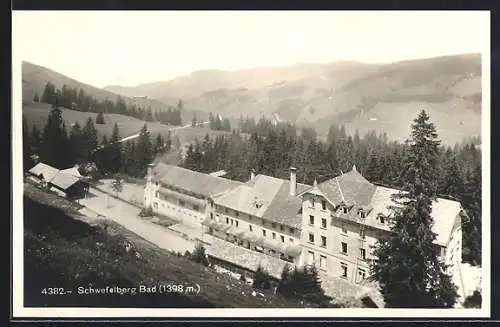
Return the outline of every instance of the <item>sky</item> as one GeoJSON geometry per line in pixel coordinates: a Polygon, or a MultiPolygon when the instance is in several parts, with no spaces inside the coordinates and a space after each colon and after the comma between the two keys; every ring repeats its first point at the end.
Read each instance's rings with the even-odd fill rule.
{"type": "Polygon", "coordinates": [[[46,67],[85,83],[100,87],[111,85],[133,86],[144,83],[167,80],[199,70],[210,69],[234,70],[266,66],[284,66],[299,63],[322,63],[347,60],[371,63],[379,63],[463,53],[490,52],[485,47],[485,36],[489,39],[490,23],[489,12],[455,11],[404,12],[392,11],[352,12],[310,11],[141,11],[13,11],[13,60],[23,60],[46,67]]]}

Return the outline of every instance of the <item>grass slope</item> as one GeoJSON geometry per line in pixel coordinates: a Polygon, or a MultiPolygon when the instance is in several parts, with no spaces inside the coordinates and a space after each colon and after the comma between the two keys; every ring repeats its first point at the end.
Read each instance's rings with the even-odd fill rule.
{"type": "Polygon", "coordinates": [[[24,200],[24,219],[25,277],[24,288],[25,306],[132,307],[162,307],[166,308],[199,307],[235,307],[242,308],[263,307],[267,308],[298,307],[296,303],[290,302],[278,297],[270,296],[263,297],[251,295],[252,289],[243,283],[159,248],[120,226],[108,221],[95,221],[90,225],[77,211],[75,205],[66,200],[45,192],[30,184],[25,183],[24,200]],[[199,294],[141,295],[107,295],[77,295],[77,287],[104,287],[108,286],[135,287],[142,285],[157,285],[164,283],[191,285],[197,284],[201,287],[199,294]],[[43,288],[51,286],[74,290],[73,294],[62,296],[47,296],[39,293],[43,288]],[[127,253],[123,247],[125,239],[134,243],[136,249],[127,253]],[[140,253],[139,259],[134,252],[140,253]]]}
{"type": "MultiPolygon", "coordinates": [[[[105,115],[106,124],[95,124],[100,139],[104,135],[110,136],[115,122],[118,124],[121,136],[125,137],[133,135],[139,132],[143,125],[146,124],[153,138],[160,132],[165,138],[170,130],[172,137],[179,137],[181,144],[194,141],[195,138],[202,139],[208,133],[211,137],[222,134],[226,134],[229,132],[213,131],[206,127],[191,127],[179,129],[175,126],[164,125],[156,122],[147,122],[128,116],[117,114],[105,115]]],[[[31,125],[36,125],[41,132],[47,122],[47,118],[51,109],[50,105],[41,103],[30,103],[23,105],[23,113],[26,119],[31,132],[31,125]]],[[[83,127],[89,116],[95,121],[97,114],[93,113],[76,111],[68,109],[61,108],[66,127],[69,133],[72,123],[78,122],[83,127]]]]}
{"type": "MultiPolygon", "coordinates": [[[[47,68],[24,61],[22,62],[22,78],[23,82],[22,93],[24,102],[31,102],[36,92],[41,98],[44,88],[48,81],[52,83],[58,88],[62,88],[64,84],[71,88],[83,89],[86,93],[91,95],[100,100],[108,99],[114,102],[118,99],[118,94],[86,84],[66,76],[47,68]]],[[[134,98],[121,95],[127,103],[134,103],[139,106],[144,107],[150,106],[153,111],[158,110],[166,110],[167,106],[165,103],[154,99],[134,98]]],[[[191,121],[193,114],[204,119],[209,116],[203,112],[199,112],[187,110],[183,110],[181,114],[184,121],[191,121]]],[[[180,98],[176,98],[172,105],[176,105],[180,98]]]]}

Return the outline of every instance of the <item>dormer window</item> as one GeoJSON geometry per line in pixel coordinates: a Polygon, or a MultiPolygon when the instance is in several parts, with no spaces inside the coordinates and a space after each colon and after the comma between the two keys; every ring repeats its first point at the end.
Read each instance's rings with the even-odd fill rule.
{"type": "Polygon", "coordinates": [[[348,208],[346,206],[342,206],[341,209],[344,214],[347,214],[348,212],[348,208]]]}
{"type": "Polygon", "coordinates": [[[311,205],[314,209],[315,205],[315,198],[313,197],[311,197],[311,205]]]}
{"type": "Polygon", "coordinates": [[[358,214],[361,218],[365,218],[366,216],[366,212],[362,209],[361,208],[358,212],[358,214]]]}
{"type": "Polygon", "coordinates": [[[326,210],[326,201],[323,200],[321,203],[322,203],[322,210],[326,210]]]}
{"type": "Polygon", "coordinates": [[[380,223],[383,224],[385,224],[385,217],[381,214],[379,214],[378,218],[380,223]]]}

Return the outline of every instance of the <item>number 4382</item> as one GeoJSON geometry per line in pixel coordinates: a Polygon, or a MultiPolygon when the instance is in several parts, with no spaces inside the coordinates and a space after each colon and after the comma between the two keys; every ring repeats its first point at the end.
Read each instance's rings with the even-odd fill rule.
{"type": "Polygon", "coordinates": [[[57,295],[64,294],[66,293],[64,289],[65,288],[54,288],[50,287],[48,288],[44,288],[41,290],[41,294],[46,295],[57,295]]]}

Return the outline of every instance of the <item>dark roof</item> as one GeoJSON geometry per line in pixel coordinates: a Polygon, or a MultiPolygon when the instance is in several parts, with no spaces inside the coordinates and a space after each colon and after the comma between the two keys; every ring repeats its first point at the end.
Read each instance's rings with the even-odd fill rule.
{"type": "Polygon", "coordinates": [[[343,202],[347,204],[356,204],[362,206],[366,206],[370,204],[372,198],[376,188],[376,186],[371,183],[362,176],[357,170],[354,169],[346,173],[317,185],[319,188],[331,202],[338,204],[343,202]]]}
{"type": "Polygon", "coordinates": [[[153,169],[153,180],[165,185],[206,197],[230,190],[242,184],[241,182],[234,181],[220,177],[217,177],[183,168],[176,166],[159,163],[153,169]]]}
{"type": "MultiPolygon", "coordinates": [[[[301,222],[301,217],[297,215],[302,205],[300,197],[290,195],[290,181],[276,178],[264,175],[258,175],[252,180],[234,189],[227,193],[215,198],[215,203],[222,206],[257,217],[265,219],[296,228],[300,228],[301,222]],[[256,203],[261,204],[256,207],[256,203]]],[[[297,185],[296,194],[300,194],[311,186],[298,183],[297,185]]]]}

